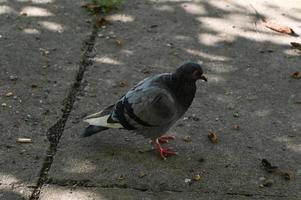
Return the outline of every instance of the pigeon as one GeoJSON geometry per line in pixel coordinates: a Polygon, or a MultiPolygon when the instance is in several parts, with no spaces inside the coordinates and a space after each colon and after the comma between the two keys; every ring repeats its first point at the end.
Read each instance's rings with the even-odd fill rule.
{"type": "Polygon", "coordinates": [[[109,129],[123,129],[130,130],[147,138],[150,138],[155,148],[163,159],[170,156],[177,155],[177,153],[168,148],[164,148],[159,145],[175,138],[172,136],[163,136],[175,122],[183,116],[190,106],[195,96],[196,90],[196,81],[199,80],[207,81],[207,78],[203,75],[203,71],[199,63],[188,62],[182,65],[173,73],[165,73],[159,74],[146,78],[133,87],[114,104],[97,113],[88,116],[83,119],[89,124],[83,132],[82,137],[87,137],[99,132],[109,129]]]}

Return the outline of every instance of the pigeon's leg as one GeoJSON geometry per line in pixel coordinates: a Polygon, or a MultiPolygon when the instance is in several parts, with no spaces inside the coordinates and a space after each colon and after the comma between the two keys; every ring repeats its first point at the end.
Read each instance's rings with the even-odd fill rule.
{"type": "Polygon", "coordinates": [[[153,142],[161,157],[162,158],[165,160],[166,160],[166,157],[177,155],[178,154],[172,151],[168,148],[164,148],[160,146],[159,138],[156,138],[153,142]]]}
{"type": "Polygon", "coordinates": [[[170,139],[171,140],[175,139],[175,136],[162,136],[158,137],[158,142],[161,143],[168,143],[170,139]]]}

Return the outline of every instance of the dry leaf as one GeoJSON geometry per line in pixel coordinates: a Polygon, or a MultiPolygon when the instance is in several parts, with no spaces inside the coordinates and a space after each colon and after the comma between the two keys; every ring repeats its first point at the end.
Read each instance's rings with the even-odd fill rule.
{"type": "Polygon", "coordinates": [[[115,38],[114,40],[117,46],[117,47],[121,47],[122,46],[122,42],[121,39],[115,38]]]}
{"type": "Polygon", "coordinates": [[[301,43],[293,42],[290,43],[293,47],[297,48],[301,48],[301,43]]]}
{"type": "Polygon", "coordinates": [[[21,11],[20,16],[26,16],[29,15],[25,12],[22,12],[21,11]]]}
{"type": "Polygon", "coordinates": [[[82,4],[81,7],[85,8],[90,11],[93,12],[95,12],[101,9],[101,6],[93,3],[84,3],[86,4],[82,4]]]}
{"type": "Polygon", "coordinates": [[[147,67],[141,70],[141,72],[145,74],[150,74],[152,71],[153,70],[149,67],[147,67]]]}
{"type": "Polygon", "coordinates": [[[126,178],[122,175],[121,175],[117,177],[117,180],[120,181],[124,180],[126,178]]]}
{"type": "Polygon", "coordinates": [[[236,124],[232,127],[236,130],[239,130],[240,128],[241,127],[237,124],[236,124]]]}
{"type": "Polygon", "coordinates": [[[298,71],[297,71],[292,74],[292,78],[296,79],[300,79],[301,77],[301,73],[298,71]]]}
{"type": "Polygon", "coordinates": [[[128,82],[126,81],[120,81],[116,83],[117,84],[112,87],[124,87],[128,85],[128,82]]]}
{"type": "Polygon", "coordinates": [[[96,27],[100,28],[101,27],[107,24],[107,20],[105,18],[101,17],[102,18],[97,18],[96,21],[96,27]]]}
{"type": "Polygon", "coordinates": [[[138,175],[139,178],[142,178],[146,176],[146,173],[142,171],[140,171],[138,175]]]}
{"type": "Polygon", "coordinates": [[[215,133],[216,132],[210,132],[210,135],[209,133],[208,137],[212,143],[217,143],[217,137],[215,133]]]}
{"type": "Polygon", "coordinates": [[[268,21],[264,18],[262,18],[263,25],[268,28],[277,32],[283,33],[296,36],[298,35],[294,32],[294,30],[288,26],[279,24],[275,22],[268,21]]]}
{"type": "Polygon", "coordinates": [[[197,174],[193,176],[192,179],[193,181],[197,181],[201,180],[201,176],[198,174],[197,174]]]}

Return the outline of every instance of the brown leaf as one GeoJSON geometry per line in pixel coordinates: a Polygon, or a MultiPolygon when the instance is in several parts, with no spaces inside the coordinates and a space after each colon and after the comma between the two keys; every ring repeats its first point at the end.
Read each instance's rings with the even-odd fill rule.
{"type": "Polygon", "coordinates": [[[236,124],[232,127],[236,130],[239,130],[240,128],[241,127],[237,124],[236,124]]]}
{"type": "Polygon", "coordinates": [[[90,11],[93,12],[100,10],[101,6],[93,3],[84,3],[86,4],[82,4],[81,7],[85,8],[90,11]]]}
{"type": "Polygon", "coordinates": [[[194,176],[193,174],[192,180],[195,181],[200,181],[201,180],[201,176],[199,174],[195,174],[194,176]]]}
{"type": "Polygon", "coordinates": [[[300,79],[301,77],[301,73],[298,71],[297,71],[292,74],[292,78],[296,79],[300,79]]]}
{"type": "Polygon", "coordinates": [[[118,81],[114,87],[124,87],[128,85],[128,82],[126,81],[119,81],[119,83],[118,81]]]}
{"type": "Polygon", "coordinates": [[[147,67],[141,70],[141,72],[145,74],[149,74],[153,72],[152,71],[151,67],[147,67]]]}
{"type": "Polygon", "coordinates": [[[293,42],[290,43],[292,47],[297,49],[301,51],[301,43],[293,42]]]}
{"type": "Polygon", "coordinates": [[[293,29],[288,26],[276,23],[276,22],[267,21],[265,18],[262,18],[262,22],[264,26],[268,28],[277,32],[278,32],[291,35],[297,36],[297,35],[294,31],[293,29]]]}
{"type": "Polygon", "coordinates": [[[22,12],[21,11],[20,16],[26,16],[29,15],[25,12],[22,12]]]}
{"type": "Polygon", "coordinates": [[[98,18],[96,20],[96,27],[100,28],[108,23],[106,19],[102,17],[98,18]]]}
{"type": "Polygon", "coordinates": [[[115,42],[117,47],[121,47],[122,46],[122,42],[121,39],[117,38],[114,39],[115,42]]]}
{"type": "Polygon", "coordinates": [[[142,171],[141,171],[140,171],[138,175],[139,178],[143,178],[144,177],[148,175],[144,172],[142,171]]]}
{"type": "Polygon", "coordinates": [[[212,143],[217,143],[217,137],[215,133],[216,132],[210,132],[208,136],[208,137],[212,143]]]}

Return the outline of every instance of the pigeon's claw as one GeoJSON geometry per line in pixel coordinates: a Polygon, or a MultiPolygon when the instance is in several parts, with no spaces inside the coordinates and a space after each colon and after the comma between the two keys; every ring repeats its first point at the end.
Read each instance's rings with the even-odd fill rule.
{"type": "Polygon", "coordinates": [[[158,138],[158,142],[162,144],[163,143],[168,143],[170,139],[171,140],[175,139],[175,137],[173,136],[161,136],[159,137],[158,138]]]}
{"type": "MultiPolygon", "coordinates": [[[[155,139],[154,143],[156,148],[158,151],[162,159],[166,160],[166,158],[172,156],[177,155],[177,153],[172,151],[168,148],[162,148],[160,145],[159,138],[155,139]]],[[[166,136],[169,137],[171,136],[166,136]]]]}

